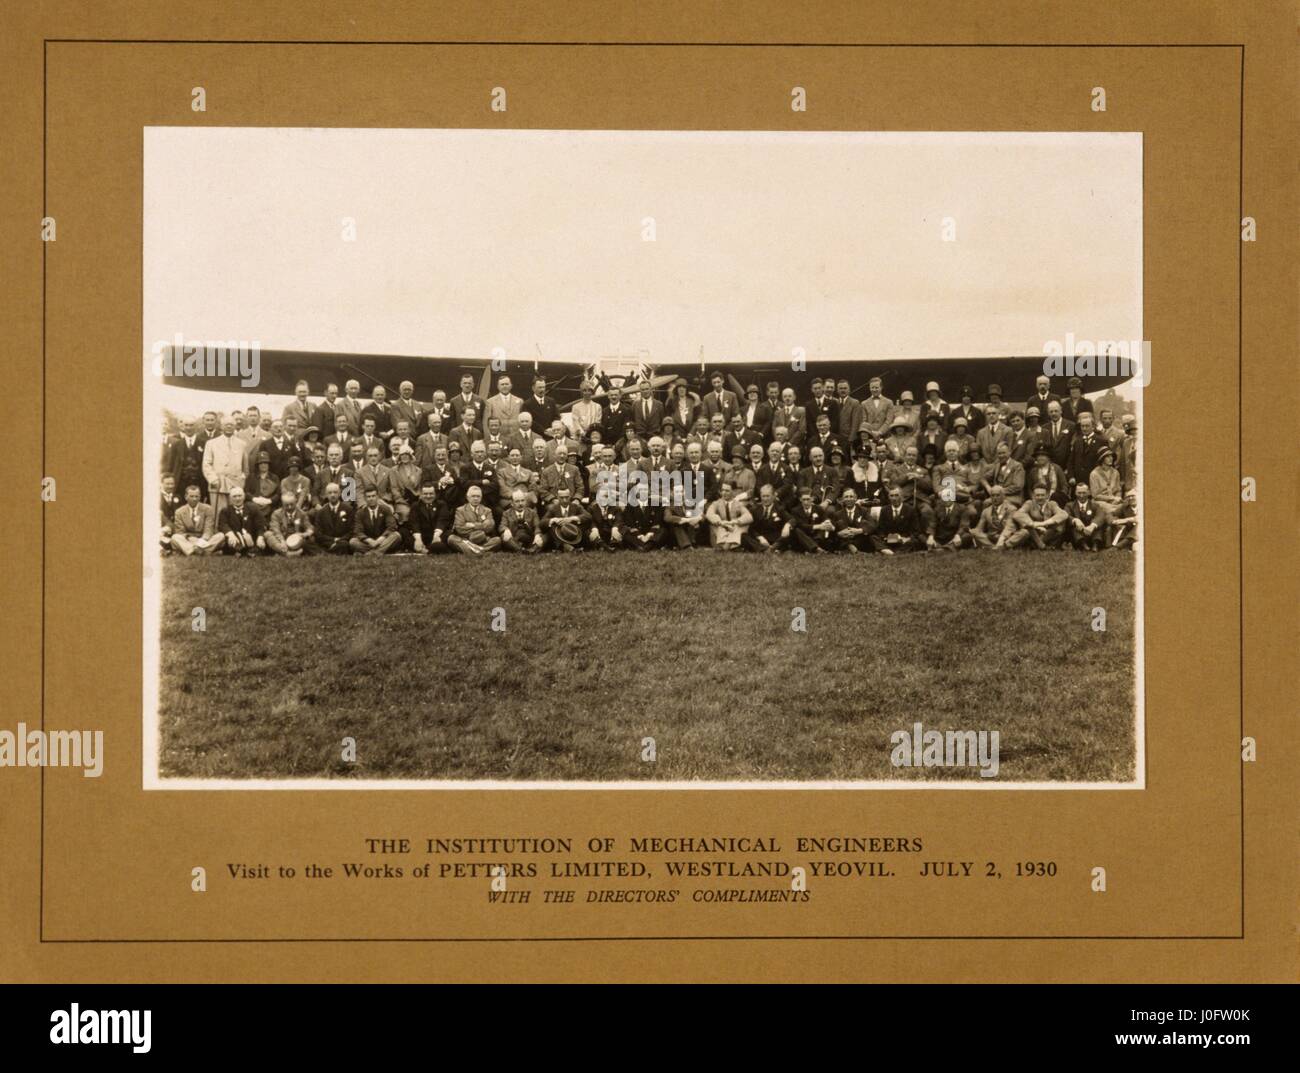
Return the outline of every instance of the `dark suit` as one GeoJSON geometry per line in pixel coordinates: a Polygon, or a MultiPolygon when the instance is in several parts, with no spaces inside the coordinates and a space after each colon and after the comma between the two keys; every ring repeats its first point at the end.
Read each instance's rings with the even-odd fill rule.
{"type": "Polygon", "coordinates": [[[773,409],[768,403],[760,401],[755,404],[752,415],[751,414],[748,399],[739,403],[740,412],[745,424],[746,429],[756,433],[763,442],[770,434],[773,409]]]}
{"type": "Polygon", "coordinates": [[[451,550],[445,541],[452,524],[452,510],[446,500],[440,497],[430,506],[420,500],[412,507],[411,520],[413,531],[419,534],[425,547],[431,552],[446,552],[451,550]],[[441,540],[436,540],[434,535],[439,530],[442,534],[441,540]]]}
{"type": "MultiPolygon", "coordinates": [[[[255,540],[263,533],[265,526],[264,520],[260,511],[246,504],[238,510],[231,504],[223,508],[219,514],[218,529],[221,533],[228,534],[247,532],[255,540]]],[[[233,554],[242,549],[228,539],[221,550],[226,553],[233,554]]]]}
{"type": "MultiPolygon", "coordinates": [[[[470,405],[475,406],[475,424],[481,427],[484,419],[485,407],[485,400],[476,393],[472,393],[468,400],[459,393],[449,400],[450,407],[454,424],[458,425],[462,423],[464,411],[470,405]]],[[[444,422],[443,431],[447,431],[446,423],[444,422]]]]}
{"type": "Polygon", "coordinates": [[[872,552],[876,549],[871,539],[874,527],[869,508],[855,503],[852,509],[836,508],[831,514],[837,538],[842,547],[855,547],[862,552],[872,552]],[[838,534],[845,529],[863,529],[862,535],[839,538],[838,534]]]}
{"type": "Polygon", "coordinates": [[[765,507],[760,500],[751,506],[752,521],[747,532],[742,538],[742,545],[756,551],[765,550],[759,542],[759,538],[766,540],[769,545],[776,546],[780,544],[782,531],[787,520],[786,515],[776,502],[770,508],[765,507]]]}
{"type": "Polygon", "coordinates": [[[828,500],[834,502],[838,500],[841,489],[840,473],[830,467],[824,465],[818,470],[812,466],[805,467],[799,472],[797,486],[798,492],[811,491],[815,505],[828,500]]]}
{"type": "Polygon", "coordinates": [[[375,402],[371,402],[361,411],[361,418],[363,425],[366,418],[372,416],[375,420],[375,435],[385,442],[393,431],[391,406],[387,404],[382,408],[375,402]]]}
{"type": "Polygon", "coordinates": [[[1055,430],[1051,422],[1044,422],[1042,426],[1042,442],[1048,446],[1051,461],[1064,469],[1069,468],[1076,428],[1074,424],[1062,418],[1059,431],[1055,430]]]}
{"type": "Polygon", "coordinates": [[[632,406],[624,400],[617,409],[607,409],[602,419],[601,429],[604,443],[614,446],[625,438],[627,426],[632,421],[632,406]]]}
{"type": "Polygon", "coordinates": [[[872,536],[877,550],[907,551],[916,549],[921,543],[920,535],[922,527],[919,512],[910,504],[904,503],[896,511],[890,502],[881,507],[876,529],[872,536]]]}
{"type": "Polygon", "coordinates": [[[640,439],[647,440],[652,436],[660,434],[665,416],[664,405],[658,401],[651,398],[647,412],[647,403],[642,398],[636,398],[632,404],[631,421],[634,432],[640,439]]]}
{"type": "Polygon", "coordinates": [[[732,417],[739,409],[739,403],[734,393],[724,389],[720,398],[716,392],[711,391],[701,399],[700,405],[703,416],[710,418],[716,413],[722,413],[726,425],[730,424],[732,417]]]}
{"type": "Polygon", "coordinates": [[[499,484],[494,466],[486,460],[480,467],[471,460],[462,463],[458,475],[459,493],[459,501],[464,503],[469,487],[477,485],[483,490],[482,504],[495,512],[499,493],[499,484]]]}
{"type": "Polygon", "coordinates": [[[203,475],[202,466],[206,439],[200,434],[196,434],[188,447],[183,436],[178,435],[170,445],[168,460],[164,470],[175,478],[175,488],[177,493],[183,500],[185,489],[190,485],[199,485],[201,500],[207,500],[207,481],[203,475]]]}
{"type": "Polygon", "coordinates": [[[1067,475],[1076,482],[1087,482],[1089,476],[1098,463],[1101,452],[1107,448],[1106,441],[1094,430],[1088,437],[1076,433],[1071,443],[1067,475]]]}
{"type": "Polygon", "coordinates": [[[1097,550],[1101,548],[1106,534],[1106,516],[1103,508],[1090,498],[1085,508],[1076,498],[1070,501],[1065,510],[1070,519],[1066,526],[1066,536],[1076,548],[1097,550]],[[1087,526],[1097,523],[1097,528],[1090,534],[1085,534],[1073,525],[1076,520],[1087,526]]]}
{"type": "Polygon", "coordinates": [[[647,551],[659,546],[663,536],[663,528],[660,511],[647,505],[631,503],[622,510],[620,521],[620,528],[624,537],[624,543],[638,550],[647,551]]]}
{"type": "Polygon", "coordinates": [[[326,503],[313,512],[314,540],[322,550],[337,554],[348,554],[351,550],[349,542],[354,534],[355,524],[355,507],[349,503],[341,501],[335,508],[326,503]]]}
{"type": "Polygon", "coordinates": [[[521,412],[531,413],[533,419],[532,428],[535,433],[544,434],[551,428],[553,423],[560,419],[560,415],[558,407],[549,394],[539,401],[535,395],[531,393],[522,403],[521,412]]]}
{"type": "Polygon", "coordinates": [[[946,424],[941,424],[947,432],[952,432],[955,426],[955,422],[958,417],[964,417],[967,421],[967,432],[971,435],[975,435],[987,422],[984,413],[973,405],[962,405],[953,406],[947,415],[946,424]]]}
{"type": "Polygon", "coordinates": [[[817,418],[824,413],[830,418],[830,431],[832,435],[836,434],[839,424],[840,407],[838,402],[824,394],[820,400],[810,399],[805,408],[806,422],[812,436],[816,436],[817,418]]]}

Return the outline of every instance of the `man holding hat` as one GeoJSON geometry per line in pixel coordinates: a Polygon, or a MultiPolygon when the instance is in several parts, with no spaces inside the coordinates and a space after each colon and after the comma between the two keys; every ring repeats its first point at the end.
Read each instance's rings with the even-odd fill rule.
{"type": "Polygon", "coordinates": [[[552,547],[563,552],[574,552],[582,549],[585,534],[591,525],[591,516],[573,497],[568,485],[560,485],[557,490],[556,497],[546,511],[542,525],[552,541],[552,547]]]}

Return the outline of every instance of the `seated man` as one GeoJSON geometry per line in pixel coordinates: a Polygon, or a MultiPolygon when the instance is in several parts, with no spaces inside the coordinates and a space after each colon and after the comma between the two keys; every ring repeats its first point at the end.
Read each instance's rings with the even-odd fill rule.
{"type": "Polygon", "coordinates": [[[372,485],[365,489],[365,502],[356,512],[353,535],[349,542],[354,554],[381,555],[396,552],[400,542],[394,509],[379,497],[378,489],[372,485]]]}
{"type": "Polygon", "coordinates": [[[1068,516],[1061,506],[1049,497],[1047,487],[1040,484],[1033,487],[1031,499],[1015,512],[1013,520],[1017,528],[1007,541],[1007,547],[1017,547],[1027,545],[1040,549],[1060,547],[1068,516]]]}
{"type": "Polygon", "coordinates": [[[934,467],[930,476],[935,496],[940,499],[953,500],[960,503],[968,503],[971,499],[973,490],[968,482],[968,476],[965,464],[960,461],[961,444],[955,439],[951,438],[944,443],[944,461],[934,467]]]}
{"type": "Polygon", "coordinates": [[[393,550],[393,554],[417,554],[416,542],[418,535],[412,516],[412,507],[404,498],[399,500],[394,508],[395,524],[395,531],[398,538],[397,543],[393,550]]]}
{"type": "Polygon", "coordinates": [[[365,462],[355,471],[356,493],[360,501],[364,502],[366,492],[372,489],[376,491],[378,500],[391,505],[394,495],[391,480],[390,467],[381,464],[381,448],[375,444],[365,449],[365,462]]]}
{"type": "Polygon", "coordinates": [[[1088,483],[1080,480],[1075,486],[1075,497],[1065,510],[1069,518],[1066,531],[1070,542],[1076,550],[1099,551],[1104,545],[1107,511],[1093,501],[1088,483]]]}
{"type": "Polygon", "coordinates": [[[172,547],[171,538],[173,534],[174,515],[176,511],[185,501],[175,493],[175,477],[170,473],[164,475],[161,479],[160,510],[161,523],[160,536],[160,541],[163,554],[170,555],[172,547]]]}
{"type": "Polygon", "coordinates": [[[996,484],[991,487],[988,503],[981,514],[978,522],[971,532],[972,539],[977,547],[1002,549],[1008,546],[1007,542],[1016,529],[1013,517],[1016,508],[1006,500],[1004,487],[996,484]]]}
{"type": "Polygon", "coordinates": [[[742,543],[751,551],[778,554],[784,546],[787,523],[788,519],[778,503],[773,484],[767,483],[759,487],[758,502],[751,507],[752,520],[748,530],[742,538],[742,543]]]}
{"type": "Polygon", "coordinates": [[[422,483],[418,500],[412,509],[411,522],[414,533],[414,551],[425,554],[446,553],[452,551],[446,540],[452,525],[452,509],[448,497],[440,494],[439,484],[427,477],[422,483]]]}
{"type": "Polygon", "coordinates": [[[517,553],[535,554],[544,549],[545,541],[538,515],[528,501],[528,493],[522,488],[515,488],[511,495],[509,504],[501,516],[500,537],[503,549],[517,553]]]}
{"type": "Polygon", "coordinates": [[[701,543],[706,527],[704,516],[705,504],[703,500],[687,504],[682,484],[674,482],[670,501],[664,508],[663,517],[666,535],[664,542],[667,547],[669,540],[677,550],[693,548],[701,543]]]}
{"type": "Polygon", "coordinates": [[[814,500],[812,492],[805,487],[799,494],[797,504],[789,513],[783,532],[784,545],[788,548],[806,553],[827,554],[827,549],[823,546],[824,540],[825,524],[834,525],[823,514],[814,500]]]}
{"type": "Polygon", "coordinates": [[[623,535],[621,525],[622,508],[618,504],[617,497],[605,497],[608,501],[602,505],[599,496],[593,494],[585,505],[590,518],[590,528],[587,535],[591,546],[613,551],[623,545],[623,535]]]}
{"type": "Polygon", "coordinates": [[[854,554],[875,552],[875,547],[871,540],[871,533],[875,526],[868,511],[859,505],[857,493],[852,485],[845,487],[841,495],[841,503],[839,511],[834,515],[835,533],[839,546],[854,554]]]}
{"type": "Polygon", "coordinates": [[[661,520],[663,512],[660,508],[649,506],[648,499],[645,488],[639,486],[630,490],[628,504],[621,509],[620,528],[624,544],[638,551],[649,551],[660,547],[664,536],[664,528],[661,520]]]}
{"type": "Polygon", "coordinates": [[[1017,508],[1023,504],[1026,474],[1023,466],[1011,457],[1011,447],[1008,441],[998,441],[995,447],[995,462],[987,478],[988,491],[991,495],[991,487],[996,484],[1002,486],[1006,500],[1017,508]]]}
{"type": "Polygon", "coordinates": [[[555,499],[547,509],[542,525],[554,548],[563,552],[573,552],[582,550],[585,536],[591,525],[591,516],[572,494],[567,484],[560,484],[557,488],[555,499]]]}
{"type": "Polygon", "coordinates": [[[973,547],[975,543],[970,530],[977,517],[977,509],[970,504],[951,501],[938,497],[927,524],[926,550],[956,550],[973,547]]]}
{"type": "Polygon", "coordinates": [[[348,554],[352,551],[350,542],[355,528],[355,506],[342,500],[341,485],[335,482],[327,482],[323,488],[323,502],[313,515],[314,542],[322,551],[333,554],[348,554]]]}
{"type": "Polygon", "coordinates": [[[448,536],[448,544],[463,554],[477,556],[497,550],[501,544],[501,539],[497,534],[492,512],[483,504],[482,488],[477,484],[471,484],[465,491],[465,502],[455,510],[452,533],[448,536]]]}
{"type": "Polygon", "coordinates": [[[710,527],[710,542],[715,550],[728,551],[741,551],[744,536],[753,519],[744,504],[736,501],[734,484],[728,479],[721,482],[718,498],[706,508],[706,518],[710,527]]]}
{"type": "Polygon", "coordinates": [[[248,506],[244,489],[236,485],[229,492],[229,504],[221,510],[218,526],[224,539],[223,552],[230,554],[252,556],[265,549],[262,517],[260,512],[248,506]]]}
{"type": "Polygon", "coordinates": [[[209,555],[220,550],[224,543],[224,535],[216,531],[215,512],[210,504],[201,501],[201,490],[197,484],[191,484],[186,488],[185,503],[176,510],[173,520],[171,541],[172,547],[186,556],[198,555],[209,555]]]}
{"type": "Polygon", "coordinates": [[[306,512],[298,507],[296,495],[291,491],[281,493],[281,506],[273,511],[265,536],[266,545],[277,555],[289,557],[300,557],[308,548],[315,549],[315,545],[310,543],[314,535],[314,529],[306,512]]]}
{"type": "Polygon", "coordinates": [[[922,521],[918,510],[912,503],[904,501],[902,490],[896,486],[891,486],[888,493],[888,502],[881,506],[872,540],[878,552],[888,555],[918,550],[924,546],[922,521]]]}
{"type": "Polygon", "coordinates": [[[1137,492],[1135,488],[1125,494],[1124,504],[1109,516],[1109,535],[1108,542],[1111,547],[1130,550],[1137,547],[1139,535],[1139,522],[1137,508],[1137,492]]]}

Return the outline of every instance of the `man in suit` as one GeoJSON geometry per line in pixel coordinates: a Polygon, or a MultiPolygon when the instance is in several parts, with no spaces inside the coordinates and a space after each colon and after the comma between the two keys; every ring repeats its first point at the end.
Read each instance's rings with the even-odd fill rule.
{"type": "Polygon", "coordinates": [[[468,459],[473,443],[481,439],[481,432],[478,426],[478,411],[471,406],[460,409],[459,422],[449,433],[449,441],[459,444],[463,456],[468,459]]]}
{"type": "Polygon", "coordinates": [[[501,518],[500,531],[501,546],[505,550],[523,554],[535,554],[544,549],[545,541],[537,511],[528,503],[527,494],[521,489],[516,489],[501,518]]]}
{"type": "Polygon", "coordinates": [[[160,541],[164,554],[170,554],[175,512],[185,503],[183,498],[175,493],[175,478],[169,473],[164,473],[161,478],[160,505],[160,518],[161,522],[160,541]]]}
{"type": "Polygon", "coordinates": [[[200,488],[203,497],[207,496],[207,481],[203,474],[206,439],[201,437],[193,417],[183,417],[180,421],[180,432],[171,443],[164,470],[172,475],[176,489],[185,489],[193,483],[200,488]]]}
{"type": "Polygon", "coordinates": [[[372,391],[372,401],[361,412],[362,424],[364,433],[366,418],[374,418],[373,434],[386,444],[391,438],[394,433],[394,427],[392,421],[392,409],[387,399],[386,389],[381,385],[376,385],[372,391]]]}
{"type": "Polygon", "coordinates": [[[246,505],[244,488],[238,487],[229,492],[229,503],[221,511],[218,518],[218,529],[223,537],[222,552],[235,555],[252,556],[265,549],[262,514],[246,505]]]}
{"type": "Polygon", "coordinates": [[[403,448],[409,448],[414,457],[416,449],[416,442],[411,431],[413,426],[405,417],[395,419],[394,426],[394,434],[387,444],[387,459],[380,459],[391,465],[395,464],[403,448]]]}
{"type": "Polygon", "coordinates": [[[477,487],[481,490],[480,500],[485,507],[495,513],[499,488],[495,467],[487,459],[486,446],[480,438],[471,444],[468,460],[461,464],[457,477],[460,488],[460,502],[465,502],[468,498],[468,492],[471,487],[477,487]]]}
{"type": "Polygon", "coordinates": [[[623,511],[617,495],[590,494],[584,503],[590,518],[588,540],[593,548],[600,547],[611,552],[623,546],[622,515],[623,511]]]}
{"type": "Polygon", "coordinates": [[[1032,498],[1013,514],[1016,530],[1006,541],[1008,547],[1030,546],[1041,549],[1058,547],[1063,537],[1068,516],[1061,506],[1049,498],[1048,491],[1043,485],[1036,485],[1032,491],[1032,498]]]}
{"type": "Polygon", "coordinates": [[[518,431],[522,400],[512,394],[512,382],[510,377],[503,375],[497,380],[498,393],[487,400],[483,408],[484,428],[485,433],[492,419],[498,420],[500,435],[504,438],[509,438],[518,431]]]}
{"type": "Polygon", "coordinates": [[[305,429],[310,423],[312,408],[309,398],[309,389],[307,381],[299,380],[295,386],[295,398],[285,406],[281,416],[282,423],[292,416],[296,420],[298,429],[305,429]]]}
{"type": "Polygon", "coordinates": [[[650,382],[646,381],[640,385],[638,398],[634,403],[632,409],[632,427],[636,436],[646,441],[659,435],[665,419],[665,412],[663,404],[654,399],[650,382]]]}
{"type": "Polygon", "coordinates": [[[753,519],[744,504],[736,501],[734,486],[730,480],[723,480],[720,485],[717,499],[706,508],[706,519],[709,525],[709,537],[711,546],[716,550],[727,551],[741,551],[743,544],[743,539],[753,519]]]}
{"type": "Polygon", "coordinates": [[[460,388],[459,393],[451,398],[449,403],[455,424],[461,425],[466,410],[472,408],[476,416],[481,419],[485,410],[485,401],[476,391],[474,377],[466,373],[460,379],[460,388]]]}
{"type": "Polygon", "coordinates": [[[872,377],[869,383],[869,396],[862,404],[863,417],[862,426],[868,430],[873,440],[878,441],[883,440],[890,431],[894,414],[894,401],[882,395],[882,381],[880,377],[872,377]]]}
{"type": "Polygon", "coordinates": [[[826,545],[833,536],[833,521],[825,510],[817,505],[811,492],[805,488],[800,490],[797,501],[787,514],[787,519],[783,531],[784,546],[788,549],[805,553],[826,554],[830,551],[826,545]]]}
{"type": "Polygon", "coordinates": [[[573,495],[567,485],[561,485],[547,508],[542,521],[542,526],[554,549],[564,552],[581,551],[591,526],[591,515],[573,495]]]}
{"type": "Polygon", "coordinates": [[[248,456],[249,461],[248,472],[255,472],[255,462],[261,454],[267,454],[271,472],[277,479],[282,479],[287,473],[287,458],[297,453],[297,445],[285,432],[283,422],[279,420],[272,420],[270,435],[249,449],[248,456]]]}
{"type": "Polygon", "coordinates": [[[1094,416],[1089,410],[1081,413],[1075,434],[1071,442],[1067,476],[1073,483],[1086,483],[1097,464],[1103,451],[1107,450],[1106,443],[1094,428],[1094,416]]]}
{"type": "Polygon", "coordinates": [[[1045,374],[1036,378],[1036,389],[1035,394],[1030,396],[1026,404],[1026,413],[1030,407],[1036,407],[1042,418],[1046,420],[1050,404],[1054,402],[1059,403],[1060,397],[1050,392],[1050,380],[1045,374]]]}
{"type": "Polygon", "coordinates": [[[602,420],[602,433],[604,442],[614,447],[617,451],[622,449],[622,445],[627,435],[628,426],[632,423],[633,405],[625,401],[620,387],[612,387],[607,394],[607,403],[602,420]]]}
{"type": "Polygon", "coordinates": [[[330,480],[323,488],[323,503],[313,514],[313,540],[321,551],[332,554],[350,554],[352,550],[350,542],[354,534],[356,520],[354,505],[343,501],[341,484],[330,480]]]}
{"type": "Polygon", "coordinates": [[[760,489],[766,484],[773,488],[776,500],[783,513],[788,513],[798,500],[798,472],[786,461],[785,446],[777,441],[768,446],[767,460],[757,473],[756,482],[760,489]]]}
{"type": "Polygon", "coordinates": [[[832,426],[838,418],[838,412],[833,416],[823,411],[815,420],[815,433],[801,446],[810,451],[813,446],[821,449],[824,459],[829,460],[833,451],[838,450],[843,453],[843,445],[832,431],[832,426]]]}
{"type": "Polygon", "coordinates": [[[844,488],[841,494],[839,510],[833,514],[833,518],[838,546],[853,554],[874,552],[875,548],[870,538],[874,527],[869,510],[859,504],[856,491],[851,485],[844,488]]]}
{"type": "MultiPolygon", "coordinates": [[[[985,416],[973,403],[973,389],[968,385],[961,388],[961,400],[959,404],[951,408],[948,416],[947,431],[952,431],[952,422],[955,417],[961,416],[966,419],[968,430],[977,436],[985,424],[985,416]]],[[[995,407],[991,405],[985,409],[991,410],[995,407]]]]}
{"type": "Polygon", "coordinates": [[[184,504],[177,509],[173,518],[171,544],[173,548],[186,556],[199,555],[209,555],[220,550],[224,543],[224,535],[216,531],[216,516],[210,504],[201,502],[199,485],[191,484],[186,488],[184,504]]]}
{"type": "Polygon", "coordinates": [[[1017,529],[1013,520],[1015,508],[1005,500],[1003,486],[995,484],[991,488],[987,505],[981,514],[978,522],[970,532],[976,547],[1002,549],[1007,547],[1007,542],[1017,529]]]}
{"type": "Polygon", "coordinates": [[[202,471],[209,490],[210,503],[218,517],[228,504],[230,492],[236,487],[242,490],[247,474],[246,452],[243,441],[236,438],[233,418],[228,415],[221,422],[221,435],[208,440],[204,447],[202,471]]]}
{"type": "Polygon", "coordinates": [[[801,497],[804,491],[811,492],[814,504],[829,509],[841,496],[841,479],[839,474],[825,465],[825,456],[821,447],[813,446],[809,453],[810,464],[798,472],[797,487],[801,497]]]}
{"type": "Polygon", "coordinates": [[[317,471],[312,480],[312,501],[323,503],[326,499],[326,490],[329,484],[337,484],[341,490],[347,480],[353,482],[353,499],[355,503],[355,474],[351,466],[344,463],[343,449],[338,443],[332,443],[326,449],[326,464],[317,471]]]}
{"type": "Polygon", "coordinates": [[[281,506],[273,511],[265,535],[266,546],[278,555],[286,557],[299,557],[309,551],[315,551],[317,546],[313,543],[314,529],[307,513],[299,507],[293,491],[284,491],[280,498],[281,506]]]}
{"type": "Polygon", "coordinates": [[[337,405],[339,389],[333,382],[326,385],[324,397],[312,412],[308,425],[317,427],[323,438],[329,438],[337,432],[337,419],[340,413],[337,405]]]}
{"type": "Polygon", "coordinates": [[[699,505],[702,512],[719,494],[719,477],[715,470],[703,461],[700,443],[690,443],[686,449],[685,466],[681,471],[684,487],[688,495],[687,506],[699,505]]]}
{"type": "Polygon", "coordinates": [[[732,415],[739,411],[739,402],[735,394],[724,387],[725,379],[721,372],[715,370],[710,379],[712,389],[701,401],[701,410],[705,417],[711,417],[716,413],[721,413],[724,420],[724,425],[730,423],[732,415]]]}
{"type": "Polygon", "coordinates": [[[1011,439],[1011,457],[1027,469],[1034,464],[1037,444],[1041,438],[1041,432],[1035,415],[1035,425],[1032,429],[1026,422],[1026,415],[1014,410],[1010,415],[1011,439]]]}
{"type": "Polygon", "coordinates": [[[421,485],[419,497],[412,509],[410,522],[413,532],[414,551],[421,554],[441,554],[453,551],[446,541],[453,523],[453,509],[447,497],[440,495],[437,485],[431,480],[426,479],[421,485]]]}
{"type": "Polygon", "coordinates": [[[561,490],[567,490],[570,499],[577,499],[582,495],[584,484],[580,470],[574,465],[570,464],[567,454],[556,453],[553,461],[541,471],[538,490],[543,508],[548,509],[558,498],[561,490]]]}
{"type": "Polygon", "coordinates": [[[378,498],[386,502],[391,506],[394,498],[389,467],[382,465],[380,452],[381,448],[377,445],[372,445],[365,451],[365,462],[355,470],[356,492],[359,501],[363,501],[367,491],[372,490],[376,491],[378,498]]]}
{"type": "Polygon", "coordinates": [[[856,443],[865,418],[862,403],[850,396],[851,385],[847,379],[841,378],[836,385],[837,394],[836,399],[839,409],[838,425],[834,430],[847,451],[856,443]]]}
{"type": "Polygon", "coordinates": [[[343,461],[349,459],[351,443],[358,438],[360,433],[352,433],[347,415],[340,410],[335,413],[333,429],[333,434],[327,436],[323,442],[327,450],[332,445],[337,445],[341,448],[343,461]]]}
{"type": "Polygon", "coordinates": [[[349,542],[354,554],[380,555],[396,552],[400,541],[394,510],[388,503],[380,499],[376,488],[368,487],[365,492],[364,504],[357,509],[354,521],[353,534],[349,542]]]}
{"type": "Polygon", "coordinates": [[[731,427],[724,435],[721,443],[723,458],[732,458],[738,447],[743,456],[747,458],[752,447],[756,445],[761,447],[764,441],[763,434],[759,430],[746,427],[743,412],[733,416],[731,427]]]}
{"type": "Polygon", "coordinates": [[[688,502],[682,482],[673,482],[669,500],[663,509],[664,545],[681,550],[702,546],[707,543],[707,523],[705,519],[705,503],[701,500],[688,502]]]}
{"type": "Polygon", "coordinates": [[[359,435],[361,431],[361,418],[362,404],[360,398],[360,383],[355,380],[348,380],[345,385],[344,396],[337,401],[336,406],[337,413],[342,413],[347,420],[349,433],[353,436],[359,435]]]}
{"type": "Polygon", "coordinates": [[[895,486],[889,489],[887,502],[880,507],[875,530],[872,534],[872,540],[878,552],[887,555],[918,550],[924,546],[922,534],[923,528],[919,512],[913,504],[904,502],[901,490],[895,486]]]}
{"type": "Polygon", "coordinates": [[[1024,503],[1026,476],[1025,469],[1020,463],[1012,458],[1009,443],[1005,440],[998,443],[995,452],[993,470],[989,478],[990,490],[992,485],[1000,485],[1004,490],[1008,501],[1017,508],[1024,503]]]}
{"type": "Polygon", "coordinates": [[[446,393],[441,389],[436,389],[432,394],[432,401],[424,410],[421,423],[421,427],[417,429],[417,433],[429,430],[432,426],[432,419],[436,415],[440,422],[442,431],[446,434],[459,423],[455,413],[447,400],[446,393]]]}
{"type": "Polygon", "coordinates": [[[751,509],[751,523],[741,542],[751,551],[776,554],[782,549],[788,519],[778,503],[775,489],[771,483],[764,483],[759,487],[758,501],[751,509]]]}
{"type": "Polygon", "coordinates": [[[406,380],[399,385],[399,397],[393,401],[391,408],[391,418],[395,429],[400,421],[406,421],[408,435],[413,437],[420,426],[423,415],[423,406],[414,398],[414,387],[412,381],[406,380]]]}
{"type": "Polygon", "coordinates": [[[1065,532],[1070,544],[1077,550],[1100,551],[1105,545],[1107,511],[1092,500],[1089,484],[1081,481],[1075,485],[1073,498],[1065,510],[1068,517],[1065,532]]]}
{"type": "Polygon", "coordinates": [[[450,440],[448,436],[443,430],[440,416],[436,414],[425,413],[426,430],[416,439],[416,462],[423,468],[428,467],[433,461],[435,452],[439,447],[448,448],[450,440]]]}
{"type": "Polygon", "coordinates": [[[839,421],[839,406],[832,396],[833,381],[826,381],[816,377],[811,384],[811,398],[805,410],[807,423],[814,429],[818,427],[818,419],[823,415],[828,418],[827,430],[833,433],[839,421]]]}
{"type": "Polygon", "coordinates": [[[1043,430],[1043,441],[1047,448],[1052,462],[1067,471],[1070,463],[1075,430],[1074,424],[1064,419],[1060,401],[1052,401],[1047,408],[1048,418],[1043,430]]]}
{"type": "Polygon", "coordinates": [[[550,429],[555,422],[560,420],[560,413],[557,405],[547,393],[547,382],[544,376],[538,375],[533,379],[532,394],[522,403],[521,410],[528,412],[532,415],[533,428],[537,430],[550,429]]]}
{"type": "Polygon", "coordinates": [[[970,530],[977,519],[976,509],[969,504],[946,500],[940,497],[931,511],[926,523],[927,527],[926,544],[927,550],[958,550],[975,546],[970,530]]]}
{"type": "Polygon", "coordinates": [[[983,459],[996,460],[998,444],[1006,443],[1009,449],[1014,441],[1014,434],[1010,426],[1004,423],[1000,408],[989,406],[986,412],[984,426],[977,429],[973,427],[968,428],[968,432],[973,432],[977,444],[980,448],[983,459]]]}
{"type": "Polygon", "coordinates": [[[780,408],[774,414],[772,420],[772,428],[782,427],[786,429],[788,442],[798,445],[802,444],[807,436],[806,413],[804,408],[796,405],[794,389],[786,388],[782,391],[780,408]]]}
{"type": "Polygon", "coordinates": [[[1120,444],[1117,460],[1125,493],[1136,490],[1138,482],[1138,424],[1136,416],[1126,413],[1121,420],[1126,433],[1120,444]]]}

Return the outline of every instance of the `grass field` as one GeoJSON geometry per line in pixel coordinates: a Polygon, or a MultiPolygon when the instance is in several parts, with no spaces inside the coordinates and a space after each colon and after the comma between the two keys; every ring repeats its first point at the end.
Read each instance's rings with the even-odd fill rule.
{"type": "Polygon", "coordinates": [[[719,555],[699,550],[685,553],[461,557],[233,561],[171,558],[163,564],[160,712],[161,776],[569,780],[978,779],[976,769],[896,768],[890,764],[890,733],[921,721],[927,729],[998,730],[1001,769],[997,781],[1130,781],[1134,774],[1134,558],[1130,553],[970,552],[893,557],[719,555]],[[357,740],[357,763],[340,760],[342,738],[357,740]],[[791,631],[792,608],[806,610],[807,633],[791,631]],[[206,633],[191,630],[191,610],[206,610],[206,633]],[[1106,631],[1091,629],[1092,608],[1106,608],[1106,631]],[[505,632],[489,629],[495,607],[506,609],[505,632]],[[655,738],[656,761],[641,760],[645,737],[655,738]]]}

